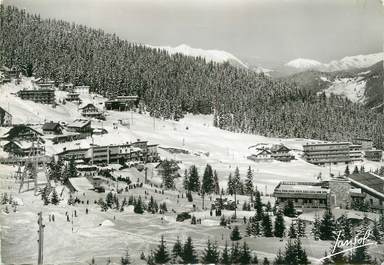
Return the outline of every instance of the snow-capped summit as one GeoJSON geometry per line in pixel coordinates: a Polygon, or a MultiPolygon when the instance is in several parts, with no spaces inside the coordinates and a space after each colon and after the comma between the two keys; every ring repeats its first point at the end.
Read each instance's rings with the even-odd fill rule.
{"type": "Polygon", "coordinates": [[[332,61],[328,64],[324,64],[324,68],[328,71],[335,71],[346,70],[356,68],[365,68],[377,63],[378,62],[383,60],[384,58],[384,52],[380,53],[379,53],[364,55],[349,56],[345,57],[340,60],[334,60],[332,61]]]}
{"type": "Polygon", "coordinates": [[[310,59],[300,58],[298,58],[287,63],[285,66],[291,67],[299,69],[306,69],[304,70],[312,69],[316,69],[322,65],[322,63],[318,61],[310,59]]]}
{"type": "Polygon", "coordinates": [[[225,51],[217,50],[206,50],[198,48],[193,48],[185,44],[180,45],[175,47],[165,46],[157,46],[147,45],[147,47],[164,50],[168,52],[171,55],[178,53],[188,56],[205,58],[207,61],[211,61],[219,63],[229,62],[238,66],[242,66],[243,67],[248,68],[248,66],[232,54],[225,51]]]}
{"type": "Polygon", "coordinates": [[[329,72],[361,68],[365,68],[375,64],[383,60],[384,58],[384,52],[380,52],[382,53],[377,53],[364,55],[348,56],[343,58],[339,60],[334,60],[328,63],[322,63],[318,61],[309,59],[304,59],[300,58],[291,61],[284,65],[299,70],[307,70],[311,69],[325,72],[329,72]]]}

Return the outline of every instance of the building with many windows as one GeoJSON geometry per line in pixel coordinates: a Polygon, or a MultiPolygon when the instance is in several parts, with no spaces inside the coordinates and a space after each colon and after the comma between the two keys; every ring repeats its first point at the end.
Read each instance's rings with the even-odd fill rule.
{"type": "Polygon", "coordinates": [[[101,119],[105,119],[103,112],[98,109],[97,107],[90,103],[86,105],[85,106],[80,108],[81,111],[81,115],[85,117],[92,118],[101,119]]]}
{"type": "Polygon", "coordinates": [[[363,155],[361,149],[361,145],[353,145],[348,142],[327,142],[325,143],[314,143],[303,145],[303,158],[308,162],[313,164],[322,165],[327,164],[348,163],[361,160],[363,155]]]}
{"type": "Polygon", "coordinates": [[[108,110],[112,110],[125,111],[133,109],[137,107],[139,102],[139,97],[137,96],[118,96],[105,102],[105,108],[108,110]]]}
{"type": "Polygon", "coordinates": [[[42,88],[40,89],[25,89],[18,91],[17,95],[22,99],[25,100],[29,100],[33,101],[37,103],[48,104],[54,104],[55,102],[55,92],[53,89],[49,88],[42,88]]]}
{"type": "Polygon", "coordinates": [[[332,208],[337,207],[347,209],[351,207],[353,200],[363,200],[364,196],[359,189],[354,188],[346,178],[335,178],[328,181],[312,182],[280,182],[276,187],[272,196],[276,197],[276,202],[283,207],[290,199],[293,203],[295,208],[326,208],[330,207],[332,208]]]}
{"type": "Polygon", "coordinates": [[[360,148],[364,151],[367,150],[371,150],[373,147],[373,141],[371,139],[363,138],[356,138],[352,140],[353,144],[361,145],[362,148],[360,148]]]}

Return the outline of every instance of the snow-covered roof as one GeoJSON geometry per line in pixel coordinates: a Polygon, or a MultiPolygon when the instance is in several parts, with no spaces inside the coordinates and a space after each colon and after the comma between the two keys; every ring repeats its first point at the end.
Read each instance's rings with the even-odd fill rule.
{"type": "MultiPolygon", "coordinates": [[[[15,140],[15,141],[8,142],[7,144],[13,143],[14,144],[18,146],[19,148],[24,149],[28,149],[32,147],[33,143],[34,142],[28,141],[24,141],[20,140],[22,141],[15,140]]],[[[36,143],[34,147],[37,148],[37,144],[36,143]]]]}
{"type": "Polygon", "coordinates": [[[68,180],[72,186],[76,191],[80,192],[92,189],[94,188],[92,184],[91,184],[87,178],[83,177],[78,177],[74,178],[69,178],[68,180]]]}
{"type": "Polygon", "coordinates": [[[379,197],[384,198],[384,179],[376,175],[366,172],[365,173],[353,174],[348,177],[348,178],[351,182],[359,187],[379,196],[379,197]]]}
{"type": "Polygon", "coordinates": [[[80,128],[85,126],[91,123],[91,121],[89,120],[82,119],[78,119],[76,120],[66,126],[69,127],[75,127],[80,128]]]}

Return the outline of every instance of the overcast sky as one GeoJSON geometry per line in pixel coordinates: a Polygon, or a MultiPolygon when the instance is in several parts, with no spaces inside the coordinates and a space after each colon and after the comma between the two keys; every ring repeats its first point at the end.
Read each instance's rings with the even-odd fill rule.
{"type": "Polygon", "coordinates": [[[4,4],[11,4],[33,13],[38,13],[43,17],[57,18],[84,24],[116,33],[121,37],[130,41],[153,45],[174,46],[185,44],[196,48],[224,50],[232,53],[239,58],[249,63],[267,66],[280,65],[298,57],[314,59],[325,62],[351,55],[375,53],[383,50],[384,8],[379,0],[4,0],[4,4]]]}

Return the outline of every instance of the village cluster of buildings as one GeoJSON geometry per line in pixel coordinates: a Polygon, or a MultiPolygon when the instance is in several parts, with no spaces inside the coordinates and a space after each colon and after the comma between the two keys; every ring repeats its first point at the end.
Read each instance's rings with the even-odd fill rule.
{"type": "Polygon", "coordinates": [[[281,182],[275,187],[273,195],[276,199],[276,203],[280,206],[286,205],[288,201],[292,201],[296,209],[323,208],[329,208],[352,209],[354,205],[359,205],[366,204],[372,212],[384,212],[384,179],[376,174],[365,172],[361,172],[347,176],[334,178],[326,181],[312,182],[281,182]]]}
{"type": "MultiPolygon", "coordinates": [[[[91,120],[78,119],[66,125],[55,122],[48,122],[42,125],[39,129],[24,125],[17,125],[11,128],[1,139],[6,142],[3,146],[3,150],[8,153],[11,158],[24,158],[36,155],[45,155],[45,142],[48,140],[55,144],[74,141],[86,138],[101,130],[96,130],[91,127],[91,120]]],[[[140,162],[144,163],[151,162],[155,162],[159,160],[157,149],[157,145],[148,143],[147,141],[142,141],[138,139],[136,142],[113,145],[93,145],[88,148],[66,149],[56,154],[56,158],[66,160],[75,159],[76,163],[81,164],[104,164],[128,162],[140,162]]]]}

